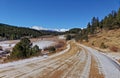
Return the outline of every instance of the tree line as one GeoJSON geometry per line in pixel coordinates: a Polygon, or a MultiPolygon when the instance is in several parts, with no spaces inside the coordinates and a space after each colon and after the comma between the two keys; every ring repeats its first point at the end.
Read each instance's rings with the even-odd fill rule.
{"type": "Polygon", "coordinates": [[[60,32],[46,30],[35,30],[30,28],[20,27],[9,25],[0,23],[0,40],[14,40],[19,39],[23,37],[35,38],[38,37],[46,35],[58,35],[62,33],[60,32]]]}
{"type": "Polygon", "coordinates": [[[120,7],[119,9],[116,13],[116,11],[113,11],[106,16],[101,20],[100,21],[98,17],[93,17],[90,23],[89,21],[86,27],[86,28],[83,29],[79,28],[74,28],[66,32],[66,34],[70,34],[72,35],[68,35],[66,39],[76,38],[74,39],[82,41],[84,40],[88,42],[89,40],[88,39],[88,35],[94,35],[102,31],[102,30],[109,31],[107,30],[119,29],[120,27],[120,7]]]}
{"type": "Polygon", "coordinates": [[[109,30],[116,29],[120,28],[120,7],[119,9],[116,13],[116,11],[113,11],[106,16],[101,20],[100,21],[98,17],[93,17],[91,22],[89,22],[87,26],[87,30],[90,34],[94,34],[98,32],[103,29],[105,30],[109,30]]]}

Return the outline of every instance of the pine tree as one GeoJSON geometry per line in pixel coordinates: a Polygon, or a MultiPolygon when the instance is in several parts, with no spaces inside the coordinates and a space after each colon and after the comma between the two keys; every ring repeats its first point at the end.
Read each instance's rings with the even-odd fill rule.
{"type": "Polygon", "coordinates": [[[99,27],[102,31],[103,27],[103,21],[102,19],[99,23],[99,27]]]}
{"type": "Polygon", "coordinates": [[[91,29],[93,31],[90,33],[95,34],[96,32],[97,27],[99,27],[99,18],[97,17],[98,18],[94,17],[92,18],[91,27],[92,25],[91,29]]]}
{"type": "Polygon", "coordinates": [[[11,52],[11,57],[14,58],[19,58],[17,59],[21,58],[25,58],[30,57],[30,53],[31,45],[32,45],[29,39],[27,38],[22,38],[19,43],[17,43],[13,49],[12,54],[11,52]]]}
{"type": "Polygon", "coordinates": [[[117,21],[119,24],[120,26],[120,7],[117,14],[117,21]]]}
{"type": "Polygon", "coordinates": [[[87,25],[87,32],[90,33],[91,33],[92,29],[91,31],[91,26],[90,21],[87,25]]]}

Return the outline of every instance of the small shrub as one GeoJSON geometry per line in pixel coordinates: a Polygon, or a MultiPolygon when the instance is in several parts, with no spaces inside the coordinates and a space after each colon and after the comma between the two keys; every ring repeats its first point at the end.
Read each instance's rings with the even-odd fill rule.
{"type": "Polygon", "coordinates": [[[84,35],[84,37],[83,37],[86,42],[89,42],[88,37],[88,35],[84,35]]]}
{"type": "Polygon", "coordinates": [[[36,52],[40,51],[39,50],[39,48],[36,44],[32,49],[36,52]]]}
{"type": "Polygon", "coordinates": [[[95,41],[91,41],[93,42],[91,43],[93,47],[95,45],[95,41]]]}
{"type": "Polygon", "coordinates": [[[0,50],[3,50],[2,47],[3,46],[0,46],[0,50]]]}
{"type": "Polygon", "coordinates": [[[35,45],[32,49],[31,53],[30,54],[31,56],[35,56],[36,54],[36,56],[40,54],[41,52],[41,51],[37,45],[35,45]]]}
{"type": "Polygon", "coordinates": [[[55,45],[55,48],[60,48],[64,46],[65,44],[65,43],[61,41],[61,42],[58,43],[60,44],[55,45]]]}
{"type": "Polygon", "coordinates": [[[103,41],[100,46],[100,48],[104,49],[108,47],[104,44],[104,43],[103,41]]]}
{"type": "Polygon", "coordinates": [[[114,52],[118,52],[118,48],[114,46],[113,46],[109,48],[111,49],[110,50],[114,52]]]}
{"type": "Polygon", "coordinates": [[[56,50],[57,49],[53,46],[49,47],[49,49],[50,52],[55,52],[56,50]]]}
{"type": "Polygon", "coordinates": [[[92,46],[94,46],[94,42],[92,42],[92,46]]]}
{"type": "Polygon", "coordinates": [[[66,38],[66,40],[71,40],[72,38],[72,36],[71,35],[67,35],[66,38]]]}
{"type": "Polygon", "coordinates": [[[19,43],[16,44],[13,49],[10,55],[10,58],[13,59],[23,59],[28,58],[32,56],[36,56],[37,55],[38,56],[41,52],[39,49],[39,48],[36,44],[33,48],[31,42],[28,38],[22,38],[19,43]]]}
{"type": "Polygon", "coordinates": [[[5,49],[6,54],[7,53],[10,53],[10,50],[9,49],[5,49]]]}
{"type": "Polygon", "coordinates": [[[61,44],[59,44],[54,47],[56,48],[60,48],[64,45],[61,44]]]}
{"type": "Polygon", "coordinates": [[[51,47],[44,48],[44,51],[48,51],[47,50],[50,52],[55,52],[56,50],[57,49],[53,46],[49,46],[51,47]]]}
{"type": "Polygon", "coordinates": [[[47,51],[48,49],[48,47],[46,47],[42,50],[47,51]]]}

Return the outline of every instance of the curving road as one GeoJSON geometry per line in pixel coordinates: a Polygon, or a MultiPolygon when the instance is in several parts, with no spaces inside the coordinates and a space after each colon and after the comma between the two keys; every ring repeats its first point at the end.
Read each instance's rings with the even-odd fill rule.
{"type": "Polygon", "coordinates": [[[105,78],[120,78],[120,64],[119,64],[115,61],[109,57],[108,57],[105,55],[96,50],[93,49],[89,47],[87,47],[83,45],[80,45],[83,47],[89,52],[97,59],[99,67],[99,71],[101,71],[104,75],[105,78]]]}
{"type": "Polygon", "coordinates": [[[27,62],[21,62],[9,65],[3,66],[4,65],[0,65],[0,78],[120,78],[120,65],[118,64],[114,61],[106,56],[95,50],[91,48],[87,47],[83,45],[81,45],[73,41],[70,41],[67,49],[63,51],[47,57],[48,58],[38,57],[38,58],[31,61],[28,60],[27,62]],[[40,58],[42,59],[39,59],[40,58]]]}

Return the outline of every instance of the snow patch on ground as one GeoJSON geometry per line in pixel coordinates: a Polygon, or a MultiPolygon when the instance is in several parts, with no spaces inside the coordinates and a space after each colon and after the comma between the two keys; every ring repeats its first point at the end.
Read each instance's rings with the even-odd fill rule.
{"type": "Polygon", "coordinates": [[[63,54],[69,50],[70,49],[70,45],[69,45],[66,47],[68,48],[60,52],[47,57],[47,58],[41,56],[27,59],[17,61],[13,62],[6,63],[4,64],[0,64],[0,68],[3,68],[17,65],[27,63],[38,60],[42,60],[40,61],[44,60],[54,57],[58,56],[59,55],[63,54]]]}
{"type": "Polygon", "coordinates": [[[61,39],[65,39],[65,37],[66,36],[62,35],[57,38],[61,39]]]}
{"type": "Polygon", "coordinates": [[[91,48],[83,46],[86,48],[94,55],[98,58],[99,61],[101,66],[100,65],[101,69],[100,67],[101,71],[103,71],[103,72],[105,76],[105,78],[120,78],[120,74],[119,65],[114,61],[108,57],[102,54],[96,50],[95,50],[91,48]]]}
{"type": "Polygon", "coordinates": [[[107,56],[112,58],[116,60],[120,60],[120,53],[105,53],[106,56],[107,54],[107,56]]]}
{"type": "Polygon", "coordinates": [[[2,68],[12,66],[21,64],[32,61],[36,60],[40,60],[44,58],[45,57],[40,56],[38,57],[37,57],[26,59],[13,62],[6,63],[4,64],[0,64],[0,68],[2,68]]]}
{"type": "Polygon", "coordinates": [[[14,44],[3,43],[0,43],[0,45],[2,48],[4,50],[10,48],[12,48],[16,45],[14,44]]]}
{"type": "MultiPolygon", "coordinates": [[[[33,46],[36,45],[38,45],[40,49],[42,49],[46,47],[48,47],[54,44],[55,42],[54,41],[50,41],[42,40],[43,41],[39,41],[33,42],[33,46]]],[[[7,49],[12,48],[17,44],[15,43],[11,43],[7,41],[2,41],[4,42],[0,42],[0,46],[2,46],[3,50],[7,49]]]]}
{"type": "Polygon", "coordinates": [[[43,48],[51,46],[56,43],[53,41],[47,41],[41,40],[43,41],[39,41],[33,42],[33,46],[35,46],[35,45],[39,46],[40,49],[45,49],[43,48]]]}

